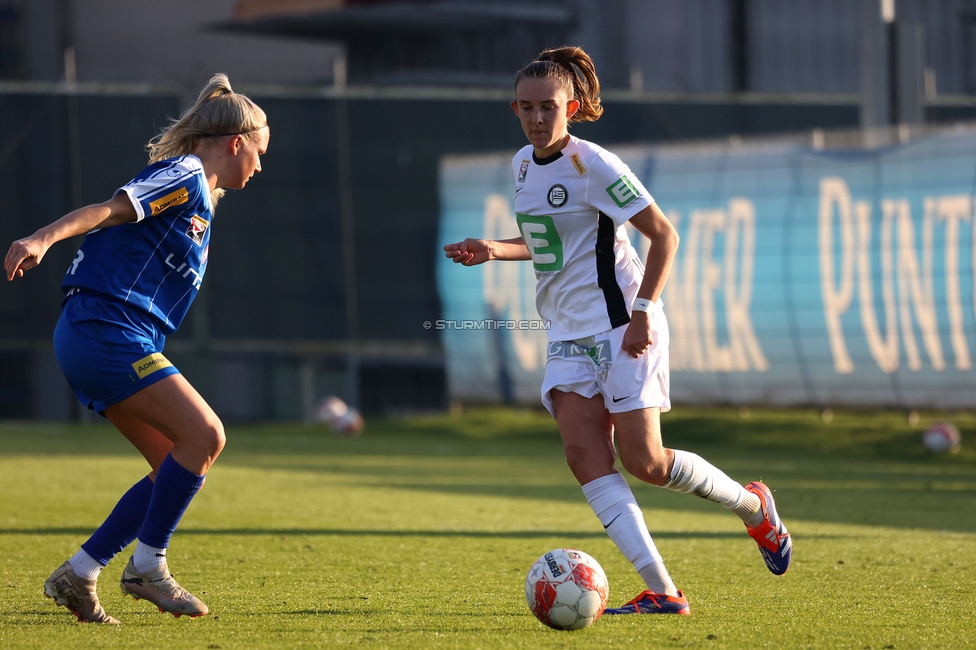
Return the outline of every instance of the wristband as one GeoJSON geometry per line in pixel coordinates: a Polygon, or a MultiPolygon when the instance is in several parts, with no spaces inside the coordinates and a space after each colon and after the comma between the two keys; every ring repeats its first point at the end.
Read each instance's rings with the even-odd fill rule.
{"type": "Polygon", "coordinates": [[[636,298],[632,307],[632,311],[648,312],[652,304],[652,300],[641,298],[636,298]]]}

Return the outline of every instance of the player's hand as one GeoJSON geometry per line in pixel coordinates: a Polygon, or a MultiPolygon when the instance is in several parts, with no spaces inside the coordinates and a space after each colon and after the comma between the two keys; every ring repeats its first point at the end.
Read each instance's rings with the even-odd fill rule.
{"type": "Polygon", "coordinates": [[[444,248],[447,258],[451,259],[456,263],[466,266],[471,266],[485,263],[491,259],[489,244],[486,240],[468,238],[461,242],[445,245],[444,248]]]}
{"type": "Polygon", "coordinates": [[[12,242],[4,262],[5,273],[8,281],[12,281],[14,277],[23,277],[24,271],[39,265],[49,246],[41,238],[36,235],[12,242]]]}
{"type": "Polygon", "coordinates": [[[651,332],[651,314],[640,311],[633,311],[631,317],[631,321],[628,325],[623,338],[621,349],[630,356],[634,358],[638,358],[642,354],[653,344],[653,338],[651,332]]]}

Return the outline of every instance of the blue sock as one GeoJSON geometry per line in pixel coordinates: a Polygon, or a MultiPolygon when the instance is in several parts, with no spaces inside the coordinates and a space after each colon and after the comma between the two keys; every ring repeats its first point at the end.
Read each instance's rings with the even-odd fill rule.
{"type": "Polygon", "coordinates": [[[194,496],[203,484],[204,476],[198,476],[183,467],[173,459],[171,455],[167,455],[157,472],[150,502],[138,538],[141,543],[152,547],[164,549],[168,547],[169,541],[179,522],[194,496]]]}
{"type": "Polygon", "coordinates": [[[134,485],[124,494],[108,517],[103,523],[82,546],[87,554],[104,566],[118,553],[134,541],[143,525],[153,491],[153,483],[147,476],[134,485]]]}

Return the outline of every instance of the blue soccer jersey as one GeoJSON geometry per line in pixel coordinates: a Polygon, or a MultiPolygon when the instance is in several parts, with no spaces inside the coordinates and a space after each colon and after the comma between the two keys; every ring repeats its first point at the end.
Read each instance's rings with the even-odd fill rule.
{"type": "Polygon", "coordinates": [[[167,335],[176,330],[184,318],[201,285],[208,258],[211,224],[213,216],[209,187],[200,159],[190,155],[152,163],[131,181],[116,192],[128,195],[138,215],[137,221],[92,231],[87,234],[62,283],[62,289],[81,288],[125,303],[154,317],[167,335]]]}

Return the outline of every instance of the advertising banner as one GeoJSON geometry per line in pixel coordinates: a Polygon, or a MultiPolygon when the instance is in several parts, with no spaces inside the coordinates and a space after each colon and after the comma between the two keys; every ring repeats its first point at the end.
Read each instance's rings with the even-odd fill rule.
{"type": "MultiPolygon", "coordinates": [[[[976,408],[976,320],[974,208],[976,189],[976,132],[963,130],[945,132],[902,146],[866,151],[817,151],[793,144],[680,148],[613,148],[650,192],[677,229],[681,242],[663,298],[671,333],[672,398],[675,403],[751,405],[872,406],[932,408],[976,408]]],[[[493,262],[470,268],[454,264],[439,251],[437,277],[444,318],[430,325],[442,334],[451,396],[467,401],[537,403],[546,359],[547,331],[534,306],[535,275],[531,262],[493,262]]],[[[498,239],[520,236],[511,204],[515,186],[510,156],[445,157],[440,166],[440,245],[470,237],[498,239]]],[[[643,257],[650,242],[633,230],[630,237],[643,257]]]]}

